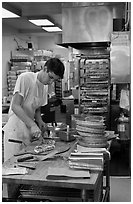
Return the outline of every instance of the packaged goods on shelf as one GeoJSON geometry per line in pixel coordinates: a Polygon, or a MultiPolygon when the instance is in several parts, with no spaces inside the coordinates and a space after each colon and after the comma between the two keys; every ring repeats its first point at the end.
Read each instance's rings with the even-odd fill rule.
{"type": "Polygon", "coordinates": [[[13,89],[12,91],[8,91],[8,96],[12,97],[13,93],[13,89]]]}
{"type": "Polygon", "coordinates": [[[12,76],[16,76],[16,71],[8,71],[8,75],[12,76]]]}
{"type": "Polygon", "coordinates": [[[10,84],[15,84],[16,83],[16,79],[7,78],[9,79],[7,79],[9,85],[10,84]]]}
{"type": "Polygon", "coordinates": [[[14,89],[14,87],[8,87],[8,91],[13,91],[14,89]]]}
{"type": "Polygon", "coordinates": [[[18,79],[17,78],[17,75],[11,76],[13,75],[8,75],[7,77],[8,81],[9,79],[14,80],[18,79]]]}
{"type": "Polygon", "coordinates": [[[15,84],[10,84],[12,83],[8,84],[8,90],[13,90],[15,86],[16,82],[15,84]]]}
{"type": "Polygon", "coordinates": [[[11,60],[10,58],[11,65],[10,69],[7,74],[7,78],[8,92],[8,97],[11,98],[12,98],[13,92],[18,76],[19,75],[24,72],[31,71],[32,62],[33,60],[33,56],[32,52],[30,52],[26,50],[20,50],[22,51],[17,51],[11,52],[11,60]]]}
{"type": "Polygon", "coordinates": [[[18,70],[16,71],[8,71],[7,78],[8,91],[8,95],[9,99],[11,99],[13,94],[14,88],[16,84],[16,81],[18,77],[21,73],[27,72],[29,70],[18,70]]]}
{"type": "Polygon", "coordinates": [[[38,50],[34,51],[34,56],[47,56],[52,57],[53,56],[53,52],[48,50],[38,50]]]}

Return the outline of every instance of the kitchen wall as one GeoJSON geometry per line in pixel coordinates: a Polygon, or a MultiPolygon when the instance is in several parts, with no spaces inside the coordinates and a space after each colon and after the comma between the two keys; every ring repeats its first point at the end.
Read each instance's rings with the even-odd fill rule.
{"type": "Polygon", "coordinates": [[[39,37],[38,40],[38,49],[42,49],[51,50],[53,51],[53,55],[59,57],[60,59],[60,56],[63,60],[65,67],[64,79],[62,81],[62,89],[64,90],[66,89],[65,84],[68,84],[69,72],[68,74],[69,70],[69,65],[70,67],[69,60],[69,51],[68,49],[58,45],[57,44],[59,40],[58,39],[59,36],[55,34],[56,35],[51,35],[43,37],[39,37]]]}
{"type": "MultiPolygon", "coordinates": [[[[27,41],[29,40],[29,36],[24,35],[19,33],[18,32],[17,30],[9,26],[3,24],[2,27],[2,97],[5,96],[7,96],[7,73],[10,67],[11,50],[12,52],[15,51],[18,47],[18,45],[24,48],[27,48],[28,46],[27,41]]],[[[31,38],[31,39],[34,43],[34,46],[37,50],[38,48],[38,39],[35,37],[31,38]]]]}
{"type": "MultiPolygon", "coordinates": [[[[68,63],[67,65],[68,59],[68,51],[67,49],[60,46],[56,45],[57,40],[58,40],[56,35],[51,35],[43,37],[38,37],[32,36],[32,37],[27,34],[28,35],[21,34],[15,29],[7,25],[3,24],[2,27],[2,97],[5,96],[7,96],[7,73],[10,67],[11,50],[12,52],[15,51],[18,47],[19,46],[25,48],[29,47],[28,46],[27,42],[31,41],[33,45],[34,49],[40,49],[49,50],[53,50],[54,55],[57,56],[64,58],[65,66],[66,68],[65,75],[67,79],[67,69],[68,63]]],[[[65,83],[65,79],[64,80],[63,87],[65,83]]]]}

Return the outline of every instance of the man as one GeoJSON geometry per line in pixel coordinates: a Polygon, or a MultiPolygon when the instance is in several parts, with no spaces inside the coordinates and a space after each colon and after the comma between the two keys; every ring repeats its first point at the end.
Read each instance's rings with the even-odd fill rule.
{"type": "Polygon", "coordinates": [[[46,124],[42,120],[40,111],[40,107],[46,105],[47,103],[48,90],[52,83],[60,78],[63,78],[65,68],[62,62],[57,58],[50,58],[46,63],[43,69],[35,73],[31,72],[27,72],[20,74],[16,82],[12,99],[9,111],[9,118],[7,124],[3,127],[4,135],[4,160],[8,159],[14,154],[18,152],[21,148],[20,144],[10,143],[7,139],[17,139],[22,141],[28,145],[32,139],[41,135],[41,131],[46,131],[46,124]]]}

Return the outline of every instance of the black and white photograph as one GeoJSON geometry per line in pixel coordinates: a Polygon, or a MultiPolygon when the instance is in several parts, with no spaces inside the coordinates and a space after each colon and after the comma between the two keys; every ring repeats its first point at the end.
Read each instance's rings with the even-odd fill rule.
{"type": "Polygon", "coordinates": [[[25,1],[21,2],[13,1],[2,1],[1,4],[1,38],[2,42],[1,51],[2,110],[1,155],[1,166],[2,189],[1,202],[113,202],[131,202],[131,106],[131,2],[117,1],[107,1],[103,2],[97,1],[72,1],[58,1],[25,1]]]}

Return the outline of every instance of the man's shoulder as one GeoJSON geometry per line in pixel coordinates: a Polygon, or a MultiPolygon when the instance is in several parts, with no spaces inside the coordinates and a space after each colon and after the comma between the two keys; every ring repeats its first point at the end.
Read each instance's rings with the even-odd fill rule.
{"type": "Polygon", "coordinates": [[[30,85],[35,82],[36,78],[36,73],[32,72],[23,72],[25,73],[21,73],[19,76],[19,79],[25,82],[26,83],[30,84],[30,85]]]}
{"type": "Polygon", "coordinates": [[[20,77],[28,78],[31,79],[29,78],[33,79],[34,78],[36,74],[33,72],[28,71],[23,73],[22,74],[21,72],[20,77]]]}
{"type": "Polygon", "coordinates": [[[35,74],[35,73],[30,71],[26,71],[22,73],[21,74],[21,75],[30,76],[36,75],[35,74]]]}

